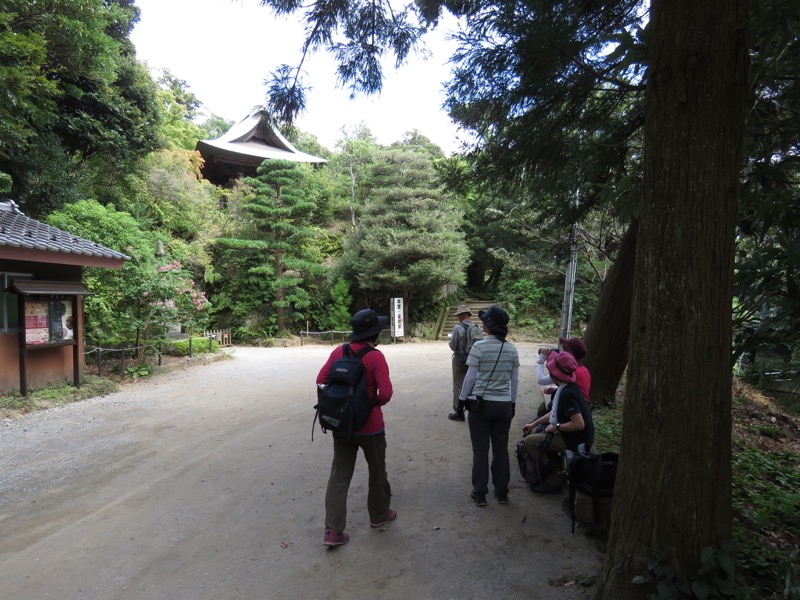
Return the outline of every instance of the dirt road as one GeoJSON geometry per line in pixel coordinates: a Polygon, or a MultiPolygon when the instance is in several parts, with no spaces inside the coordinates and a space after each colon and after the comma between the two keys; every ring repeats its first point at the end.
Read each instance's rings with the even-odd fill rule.
{"type": "MultiPolygon", "coordinates": [[[[395,387],[395,396],[386,409],[388,471],[399,519],[381,530],[371,529],[366,509],[366,465],[360,460],[350,489],[348,523],[351,543],[334,550],[323,548],[324,496],[330,464],[331,439],[317,430],[311,443],[313,380],[330,347],[235,348],[234,359],[178,370],[124,388],[116,394],[0,423],[0,597],[11,600],[74,599],[152,600],[349,599],[552,599],[579,596],[581,590],[568,582],[597,572],[600,556],[593,542],[580,532],[573,535],[558,496],[538,497],[527,489],[513,470],[509,505],[498,505],[490,495],[488,507],[478,508],[469,500],[471,459],[467,425],[446,420],[450,407],[450,351],[444,343],[383,345],[395,387]]],[[[510,446],[518,439],[524,417],[533,414],[542,397],[534,380],[534,346],[519,343],[524,375],[510,446]]]]}

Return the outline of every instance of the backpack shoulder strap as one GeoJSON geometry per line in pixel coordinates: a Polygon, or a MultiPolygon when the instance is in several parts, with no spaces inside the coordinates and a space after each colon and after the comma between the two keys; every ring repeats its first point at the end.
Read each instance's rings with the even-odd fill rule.
{"type": "MultiPolygon", "coordinates": [[[[375,347],[369,345],[367,346],[361,350],[355,353],[353,353],[353,355],[360,359],[361,359],[368,353],[373,350],[375,350],[375,347]]],[[[349,349],[349,345],[345,346],[349,349]]]]}
{"type": "Polygon", "coordinates": [[[576,494],[577,496],[576,467],[577,461],[583,460],[580,454],[573,454],[567,465],[567,476],[569,488],[569,502],[572,524],[572,533],[575,534],[576,512],[576,494]]]}

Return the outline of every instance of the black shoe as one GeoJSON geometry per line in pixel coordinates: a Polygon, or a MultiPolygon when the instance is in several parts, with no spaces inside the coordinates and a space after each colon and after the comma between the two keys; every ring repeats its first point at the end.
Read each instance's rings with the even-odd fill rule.
{"type": "Polygon", "coordinates": [[[485,494],[481,494],[471,493],[471,500],[476,503],[476,505],[480,507],[484,507],[487,505],[486,496],[485,494]]]}
{"type": "Polygon", "coordinates": [[[499,504],[507,504],[508,502],[508,492],[494,492],[494,496],[497,500],[499,504]]]}
{"type": "Polygon", "coordinates": [[[455,421],[461,421],[461,422],[465,421],[465,417],[463,413],[455,412],[457,413],[451,413],[448,415],[448,419],[455,421]]]}
{"type": "Polygon", "coordinates": [[[561,485],[555,484],[543,483],[539,483],[531,486],[532,491],[539,494],[549,494],[560,493],[562,489],[561,485]]]}

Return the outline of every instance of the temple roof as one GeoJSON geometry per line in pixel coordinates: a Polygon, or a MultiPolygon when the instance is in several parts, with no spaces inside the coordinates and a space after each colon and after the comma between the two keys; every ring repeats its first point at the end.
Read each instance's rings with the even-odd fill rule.
{"type": "Polygon", "coordinates": [[[268,114],[263,106],[256,106],[250,111],[249,115],[217,139],[197,141],[197,149],[204,159],[203,174],[206,179],[218,185],[224,185],[239,176],[255,176],[257,167],[266,159],[282,159],[295,162],[312,163],[326,163],[325,159],[301,152],[269,124],[268,114]]]}
{"type": "Polygon", "coordinates": [[[50,226],[24,215],[12,200],[0,201],[0,259],[30,260],[40,262],[86,266],[121,267],[124,261],[131,259],[126,255],[91,241],[50,226]]]}

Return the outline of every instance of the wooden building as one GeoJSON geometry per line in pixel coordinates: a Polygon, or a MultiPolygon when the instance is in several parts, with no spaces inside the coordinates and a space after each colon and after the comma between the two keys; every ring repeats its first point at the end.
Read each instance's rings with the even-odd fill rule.
{"type": "Polygon", "coordinates": [[[266,159],[281,159],[297,162],[320,164],[327,162],[325,159],[304,153],[298,150],[276,130],[270,124],[270,120],[265,108],[261,106],[255,106],[245,118],[217,139],[198,141],[196,148],[204,160],[202,172],[205,179],[217,185],[226,186],[239,177],[256,177],[257,167],[266,159]]]}
{"type": "Polygon", "coordinates": [[[25,216],[12,200],[0,202],[0,288],[3,292],[0,307],[0,391],[19,390],[26,395],[28,387],[43,387],[47,384],[68,381],[79,384],[83,368],[83,298],[89,293],[81,283],[82,267],[121,268],[128,256],[25,216]]]}

